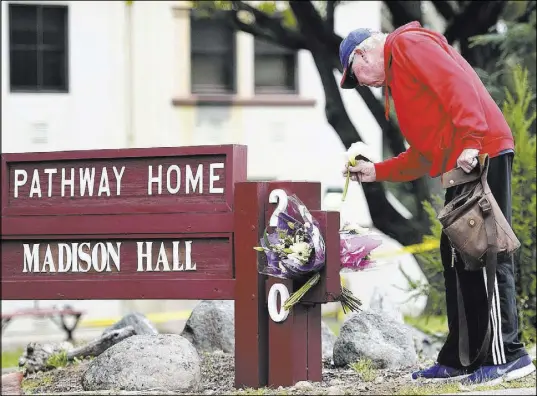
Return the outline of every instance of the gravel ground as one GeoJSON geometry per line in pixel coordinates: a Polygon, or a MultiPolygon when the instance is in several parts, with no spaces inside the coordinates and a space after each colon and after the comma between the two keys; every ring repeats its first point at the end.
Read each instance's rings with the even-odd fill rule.
{"type": "MultiPolygon", "coordinates": [[[[365,380],[362,375],[352,369],[336,369],[325,363],[323,370],[323,379],[321,383],[301,382],[292,387],[272,389],[255,390],[251,389],[237,390],[233,387],[234,377],[234,360],[232,355],[222,353],[202,354],[203,363],[202,368],[202,388],[199,394],[210,395],[233,394],[285,394],[289,395],[308,394],[323,395],[363,394],[374,395],[399,394],[425,394],[452,393],[471,390],[455,383],[447,388],[425,381],[417,383],[409,381],[409,372],[427,365],[432,362],[423,362],[418,365],[404,369],[392,370],[377,370],[365,380]]],[[[81,383],[81,378],[89,363],[88,360],[48,372],[29,375],[23,380],[23,388],[26,394],[104,394],[182,394],[171,392],[124,392],[111,391],[93,392],[84,392],[81,383]]],[[[515,383],[510,383],[508,387],[535,387],[535,373],[515,383]]]]}

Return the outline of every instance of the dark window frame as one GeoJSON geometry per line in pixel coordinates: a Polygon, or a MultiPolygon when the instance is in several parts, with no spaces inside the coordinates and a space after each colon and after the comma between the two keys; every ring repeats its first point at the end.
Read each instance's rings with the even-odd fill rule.
{"type": "Polygon", "coordinates": [[[69,5],[18,3],[10,3],[8,6],[8,55],[9,59],[8,63],[10,92],[15,93],[69,93],[69,88],[70,84],[69,77],[69,5]],[[37,23],[35,28],[37,36],[36,44],[13,44],[13,30],[12,10],[18,7],[31,7],[35,9],[37,14],[37,23]],[[37,63],[36,69],[37,75],[37,81],[35,85],[14,85],[12,81],[11,71],[12,67],[12,51],[33,51],[36,53],[37,63]],[[63,43],[59,45],[49,44],[43,44],[43,37],[44,28],[43,17],[43,9],[59,9],[63,10],[63,24],[64,30],[63,43]],[[55,87],[44,86],[43,81],[43,53],[46,51],[55,51],[63,51],[63,85],[55,87]]]}
{"type": "Polygon", "coordinates": [[[233,95],[237,93],[238,78],[237,73],[237,31],[230,26],[224,19],[226,16],[222,11],[222,15],[216,15],[209,18],[199,15],[197,9],[190,9],[190,56],[191,60],[190,65],[190,92],[194,95],[233,95]],[[215,85],[209,84],[201,86],[196,86],[193,76],[195,72],[194,69],[194,56],[206,56],[216,56],[221,55],[227,58],[226,65],[230,69],[228,77],[230,82],[219,85],[215,85]],[[214,51],[201,50],[194,48],[193,37],[195,23],[200,23],[206,26],[212,26],[223,31],[230,30],[225,33],[231,35],[231,42],[229,48],[224,48],[214,51]]]}
{"type": "Polygon", "coordinates": [[[254,36],[254,93],[258,95],[277,94],[296,95],[299,93],[299,78],[298,51],[294,51],[265,41],[254,36]],[[287,57],[291,59],[292,63],[292,83],[283,85],[273,86],[258,86],[256,78],[257,67],[256,65],[259,59],[267,58],[271,58],[273,57],[287,57]]]}

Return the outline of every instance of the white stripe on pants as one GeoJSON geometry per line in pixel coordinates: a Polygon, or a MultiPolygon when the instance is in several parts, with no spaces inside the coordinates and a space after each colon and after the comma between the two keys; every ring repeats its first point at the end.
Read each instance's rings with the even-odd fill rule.
{"type": "MultiPolygon", "coordinates": [[[[501,325],[501,315],[498,291],[497,279],[495,277],[491,311],[490,311],[492,326],[492,336],[491,351],[494,365],[506,364],[501,325]]],[[[486,268],[483,268],[485,287],[488,297],[486,268]]]]}

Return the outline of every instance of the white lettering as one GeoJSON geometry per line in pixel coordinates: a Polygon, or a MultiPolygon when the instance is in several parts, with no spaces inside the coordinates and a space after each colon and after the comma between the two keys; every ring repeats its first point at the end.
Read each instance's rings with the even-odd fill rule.
{"type": "Polygon", "coordinates": [[[44,173],[47,174],[48,174],[48,197],[51,197],[52,195],[52,175],[57,173],[57,169],[55,168],[46,168],[48,169],[44,169],[44,173]]]}
{"type": "Polygon", "coordinates": [[[185,241],[185,271],[191,271],[189,270],[195,271],[196,269],[196,263],[194,262],[195,263],[192,262],[191,251],[192,241],[185,241]]]}
{"type": "Polygon", "coordinates": [[[149,165],[148,170],[148,195],[152,195],[152,184],[157,182],[158,186],[158,194],[162,194],[162,165],[158,165],[158,176],[154,177],[152,175],[152,167],[153,166],[149,165]]]}
{"type": "Polygon", "coordinates": [[[223,169],[224,167],[224,163],[212,163],[210,164],[209,185],[209,192],[212,194],[222,194],[225,190],[221,187],[214,187],[214,183],[219,180],[220,180],[220,176],[216,175],[215,174],[215,169],[223,169]]]}
{"type": "Polygon", "coordinates": [[[74,168],[71,168],[71,179],[66,179],[66,169],[62,167],[61,193],[61,196],[64,197],[65,195],[65,186],[68,185],[71,187],[71,192],[70,196],[73,197],[74,195],[74,177],[75,171],[74,173],[74,168]]]}
{"type": "Polygon", "coordinates": [[[40,244],[33,244],[31,251],[29,245],[30,244],[23,244],[24,256],[23,273],[29,272],[38,273],[40,272],[39,267],[39,248],[40,244]]]}
{"type": "Polygon", "coordinates": [[[95,167],[91,167],[91,174],[88,172],[90,172],[90,168],[79,169],[80,179],[80,195],[84,197],[86,190],[87,187],[88,191],[88,195],[91,196],[93,195],[94,182],[95,172],[95,167]]]}
{"type": "Polygon", "coordinates": [[[115,249],[112,243],[107,242],[108,257],[107,262],[107,271],[109,272],[111,271],[110,264],[110,258],[112,259],[113,263],[119,273],[120,269],[120,254],[121,242],[116,242],[116,244],[115,249]]]}
{"type": "Polygon", "coordinates": [[[79,252],[78,247],[78,243],[72,243],[71,247],[72,255],[72,272],[78,272],[78,254],[79,252]]]}
{"type": "Polygon", "coordinates": [[[16,169],[14,172],[15,181],[14,182],[14,197],[18,199],[18,193],[19,187],[21,187],[26,184],[27,180],[27,172],[24,170],[20,170],[16,169]],[[19,178],[19,176],[22,176],[22,179],[19,178]]]}
{"type": "Polygon", "coordinates": [[[110,189],[108,176],[106,168],[107,167],[103,167],[98,193],[98,196],[100,196],[104,193],[106,193],[108,197],[109,196],[111,195],[110,189]]]}
{"type": "Polygon", "coordinates": [[[179,259],[179,246],[180,242],[178,241],[172,241],[172,246],[173,266],[173,271],[183,271],[183,264],[179,259]]]}
{"type": "Polygon", "coordinates": [[[137,255],[138,259],[137,272],[144,272],[143,260],[146,260],[146,272],[152,272],[152,254],[151,256],[152,248],[152,242],[137,242],[137,255]],[[144,243],[146,247],[146,252],[143,252],[144,243]]]}
{"type": "Polygon", "coordinates": [[[106,269],[107,263],[107,253],[105,245],[101,242],[99,242],[93,247],[91,256],[92,260],[92,265],[94,269],[98,272],[102,272],[106,269]],[[100,251],[100,256],[98,255],[100,251]]]}
{"type": "Polygon", "coordinates": [[[199,183],[199,194],[203,193],[203,164],[199,164],[197,170],[196,175],[194,178],[190,165],[186,165],[186,194],[190,193],[190,188],[191,186],[194,193],[199,183]]]}
{"type": "Polygon", "coordinates": [[[66,272],[70,271],[72,263],[72,256],[71,247],[67,244],[63,243],[59,243],[58,246],[58,272],[66,272]],[[64,252],[65,254],[65,259],[64,256],[64,252]],[[67,262],[67,266],[65,265],[67,262]]]}
{"type": "Polygon", "coordinates": [[[181,174],[180,169],[177,165],[172,165],[168,168],[167,173],[167,189],[169,193],[173,194],[177,194],[179,191],[181,183],[180,178],[181,174]],[[171,182],[171,175],[172,171],[175,171],[176,177],[176,186],[172,189],[171,182]]]}
{"type": "Polygon", "coordinates": [[[164,242],[161,242],[159,253],[156,264],[155,271],[159,271],[159,267],[162,263],[163,267],[163,271],[169,272],[170,270],[169,264],[165,247],[164,242]]]}
{"type": "Polygon", "coordinates": [[[125,171],[125,166],[122,167],[120,173],[118,173],[116,168],[114,165],[113,169],[116,179],[116,195],[119,196],[120,196],[121,186],[121,180],[123,175],[124,169],[125,171]]]}
{"type": "Polygon", "coordinates": [[[50,249],[50,245],[47,245],[44,262],[43,261],[42,272],[55,272],[57,272],[56,271],[51,251],[50,249]],[[47,264],[49,268],[48,271],[46,269],[47,264]]]}
{"type": "Polygon", "coordinates": [[[90,248],[90,244],[88,242],[84,242],[79,244],[78,251],[78,255],[81,261],[86,263],[85,269],[81,267],[83,266],[79,266],[79,272],[84,272],[84,273],[89,271],[91,267],[91,257],[89,253],[84,250],[84,246],[89,252],[90,248]]]}
{"type": "Polygon", "coordinates": [[[29,197],[33,197],[34,194],[37,194],[39,198],[40,197],[42,196],[40,185],[38,169],[34,169],[34,173],[33,174],[31,187],[29,197]]]}
{"type": "MultiPolygon", "coordinates": [[[[50,244],[23,244],[23,273],[86,273],[92,271],[100,273],[105,272],[120,271],[121,263],[121,248],[122,242],[112,242],[102,241],[94,244],[90,242],[70,243],[61,242],[50,244]]],[[[192,259],[192,241],[184,241],[184,259],[181,259],[181,241],[159,242],[158,254],[154,257],[153,241],[136,242],[137,248],[137,272],[146,272],[197,271],[197,265],[192,259]],[[153,268],[153,258],[157,260],[153,268]]]]}

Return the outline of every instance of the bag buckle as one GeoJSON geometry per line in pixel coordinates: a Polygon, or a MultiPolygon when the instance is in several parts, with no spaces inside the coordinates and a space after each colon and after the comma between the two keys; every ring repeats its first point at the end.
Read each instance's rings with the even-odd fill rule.
{"type": "Polygon", "coordinates": [[[484,213],[487,213],[491,211],[492,209],[492,207],[489,200],[485,197],[482,197],[478,202],[478,204],[481,209],[484,213]]]}

